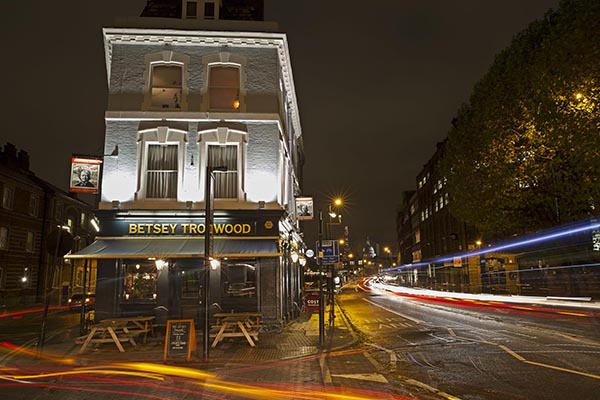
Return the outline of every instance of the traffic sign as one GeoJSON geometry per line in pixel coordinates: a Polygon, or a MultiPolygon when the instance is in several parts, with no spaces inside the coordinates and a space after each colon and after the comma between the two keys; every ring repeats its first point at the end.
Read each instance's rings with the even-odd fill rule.
{"type": "MultiPolygon", "coordinates": [[[[339,263],[339,244],[337,240],[321,240],[321,250],[318,260],[319,264],[334,264],[339,263]]],[[[319,243],[317,240],[316,246],[317,244],[317,250],[319,247],[319,243]]]]}

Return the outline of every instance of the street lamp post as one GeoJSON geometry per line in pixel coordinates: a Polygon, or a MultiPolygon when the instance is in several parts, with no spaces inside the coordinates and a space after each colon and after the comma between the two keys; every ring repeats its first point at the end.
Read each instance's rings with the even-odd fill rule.
{"type": "Polygon", "coordinates": [[[225,167],[215,167],[207,166],[205,180],[205,210],[204,265],[205,272],[204,276],[203,293],[202,300],[204,308],[203,333],[203,356],[204,360],[208,360],[209,356],[209,331],[210,333],[209,298],[210,272],[211,266],[211,239],[213,216],[213,202],[212,183],[214,179],[213,172],[218,171],[224,172],[228,169],[225,167]]]}

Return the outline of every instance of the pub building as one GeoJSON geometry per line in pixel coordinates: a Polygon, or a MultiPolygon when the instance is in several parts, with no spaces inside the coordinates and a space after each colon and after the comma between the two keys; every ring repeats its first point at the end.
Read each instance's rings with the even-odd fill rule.
{"type": "Polygon", "coordinates": [[[303,155],[302,134],[286,35],[278,32],[277,24],[263,21],[263,1],[223,1],[149,0],[141,17],[116,20],[114,27],[103,29],[108,85],[108,108],[105,114],[105,147],[98,217],[100,230],[93,244],[66,257],[74,259],[91,259],[97,262],[95,319],[136,315],[156,315],[160,323],[168,319],[193,319],[199,322],[203,317],[203,290],[207,290],[211,312],[261,312],[264,325],[281,326],[297,315],[302,296],[302,253],[304,245],[295,211],[295,196],[301,194],[303,155]],[[210,242],[209,288],[204,288],[205,260],[205,239],[210,242]],[[205,212],[213,213],[213,224],[207,224],[205,212]]]}

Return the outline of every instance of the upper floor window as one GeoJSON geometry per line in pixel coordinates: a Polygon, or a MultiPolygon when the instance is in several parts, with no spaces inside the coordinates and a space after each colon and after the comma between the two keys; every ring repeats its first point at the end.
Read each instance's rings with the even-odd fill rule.
{"type": "Polygon", "coordinates": [[[8,249],[8,228],[3,226],[1,226],[0,229],[0,249],[8,249]]]}
{"type": "MultiPolygon", "coordinates": [[[[214,181],[213,192],[214,198],[240,200],[246,198],[244,179],[245,154],[247,141],[247,132],[226,128],[228,127],[220,127],[199,132],[198,140],[200,165],[201,171],[204,171],[207,166],[212,168],[223,167],[224,171],[213,171],[214,181]]],[[[200,187],[206,187],[206,179],[208,178],[205,174],[201,174],[200,187]]]]}
{"type": "Polygon", "coordinates": [[[209,108],[212,110],[236,110],[240,108],[240,68],[237,66],[224,65],[219,64],[210,66],[209,71],[208,96],[209,96],[209,108]]]}
{"type": "Polygon", "coordinates": [[[196,18],[197,16],[197,2],[195,1],[187,1],[186,4],[186,13],[185,17],[188,18],[196,18]]]}
{"type": "Polygon", "coordinates": [[[208,165],[211,167],[225,167],[227,171],[214,171],[214,198],[238,198],[238,145],[208,145],[208,165]]]}
{"type": "Polygon", "coordinates": [[[26,251],[28,252],[32,252],[34,251],[35,239],[35,235],[33,232],[29,231],[27,233],[26,247],[26,251]]]}
{"type": "Polygon", "coordinates": [[[5,185],[3,189],[2,200],[2,207],[6,209],[11,209],[13,208],[14,198],[15,189],[13,187],[5,185]]]}
{"type": "Polygon", "coordinates": [[[182,190],[184,152],[186,137],[185,132],[167,127],[159,127],[155,129],[144,130],[139,133],[140,155],[140,164],[139,187],[135,197],[151,199],[177,199],[182,190]]]}
{"type": "Polygon", "coordinates": [[[182,97],[182,66],[178,65],[156,65],[152,67],[151,84],[151,104],[152,108],[171,109],[180,109],[182,97]]]}
{"type": "Polygon", "coordinates": [[[178,145],[173,145],[151,144],[148,146],[147,157],[146,182],[146,198],[177,198],[178,170],[178,145]]]}
{"type": "Polygon", "coordinates": [[[60,220],[64,219],[63,218],[63,205],[61,202],[57,201],[55,201],[55,205],[54,210],[55,219],[60,220]]]}
{"type": "Polygon", "coordinates": [[[37,217],[39,212],[39,197],[35,195],[31,194],[29,201],[29,214],[32,216],[37,217]]]}
{"type": "Polygon", "coordinates": [[[145,56],[146,68],[144,74],[144,80],[146,84],[143,106],[143,110],[167,110],[178,111],[187,109],[187,96],[188,90],[186,85],[187,79],[187,66],[189,63],[189,56],[171,51],[164,51],[150,54],[145,56]]]}
{"type": "Polygon", "coordinates": [[[204,18],[207,19],[215,19],[215,3],[210,1],[206,1],[204,4],[204,18]]]}

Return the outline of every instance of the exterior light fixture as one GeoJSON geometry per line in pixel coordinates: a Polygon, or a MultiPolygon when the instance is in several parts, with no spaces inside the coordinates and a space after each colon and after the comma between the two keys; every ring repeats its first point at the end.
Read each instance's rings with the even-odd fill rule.
{"type": "Polygon", "coordinates": [[[298,261],[299,257],[298,253],[294,251],[290,255],[292,262],[294,262],[294,263],[298,261]]]}
{"type": "Polygon", "coordinates": [[[302,256],[300,257],[299,258],[299,262],[300,266],[304,267],[306,264],[307,263],[307,259],[303,256],[302,256]]]}
{"type": "Polygon", "coordinates": [[[158,271],[162,271],[167,265],[167,262],[161,259],[156,259],[158,260],[155,260],[156,267],[158,271]]]}
{"type": "Polygon", "coordinates": [[[211,258],[210,261],[210,266],[212,270],[216,270],[220,265],[220,261],[217,259],[211,258]]]}
{"type": "Polygon", "coordinates": [[[100,232],[100,227],[98,222],[96,218],[95,217],[91,219],[90,222],[92,226],[96,231],[96,232],[100,232]]]}
{"type": "Polygon", "coordinates": [[[238,98],[236,98],[233,102],[233,108],[237,110],[240,106],[240,102],[238,98]]]}

